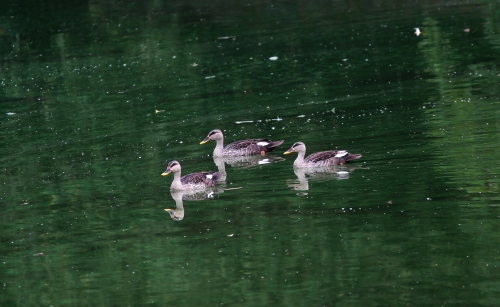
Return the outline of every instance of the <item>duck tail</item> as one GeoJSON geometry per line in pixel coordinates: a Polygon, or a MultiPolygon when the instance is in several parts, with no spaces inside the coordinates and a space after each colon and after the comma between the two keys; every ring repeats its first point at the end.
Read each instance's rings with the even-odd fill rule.
{"type": "Polygon", "coordinates": [[[349,154],[346,159],[346,162],[354,160],[356,160],[362,157],[362,155],[360,154],[349,154]]]}
{"type": "Polygon", "coordinates": [[[270,152],[273,151],[273,150],[284,142],[284,140],[279,140],[281,141],[276,141],[272,142],[265,147],[266,148],[266,152],[270,152]]]}

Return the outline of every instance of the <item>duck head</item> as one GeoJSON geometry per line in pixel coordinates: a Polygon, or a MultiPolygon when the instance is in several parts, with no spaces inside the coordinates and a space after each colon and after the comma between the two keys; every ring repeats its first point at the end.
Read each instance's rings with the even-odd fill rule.
{"type": "Polygon", "coordinates": [[[174,160],[169,162],[166,170],[160,175],[165,176],[166,176],[170,174],[172,172],[177,172],[181,171],[181,167],[178,161],[177,161],[174,160]]]}
{"type": "Polygon", "coordinates": [[[215,130],[210,131],[207,137],[200,142],[200,144],[204,144],[211,140],[218,140],[223,139],[223,135],[222,131],[218,129],[213,129],[215,130]]]}
{"type": "Polygon", "coordinates": [[[292,147],[285,152],[283,153],[285,154],[289,154],[295,152],[301,152],[306,150],[305,144],[302,142],[297,142],[293,144],[292,147]]]}

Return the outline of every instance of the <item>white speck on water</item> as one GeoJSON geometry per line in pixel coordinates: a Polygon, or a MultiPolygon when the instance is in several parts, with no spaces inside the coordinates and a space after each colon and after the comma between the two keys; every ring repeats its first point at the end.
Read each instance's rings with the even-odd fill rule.
{"type": "Polygon", "coordinates": [[[10,116],[12,115],[15,115],[17,113],[11,112],[7,112],[9,113],[5,113],[10,116]]]}
{"type": "Polygon", "coordinates": [[[302,118],[306,116],[302,114],[302,115],[297,116],[297,117],[302,118]]]}
{"type": "Polygon", "coordinates": [[[270,57],[269,60],[274,61],[278,59],[278,57],[276,56],[272,56],[274,57],[270,57]]]}

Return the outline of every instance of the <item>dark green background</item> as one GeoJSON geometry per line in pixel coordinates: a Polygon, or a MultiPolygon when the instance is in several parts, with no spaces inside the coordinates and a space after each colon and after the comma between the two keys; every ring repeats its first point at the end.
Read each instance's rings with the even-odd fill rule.
{"type": "Polygon", "coordinates": [[[500,298],[499,257],[499,162],[500,102],[499,98],[500,6],[496,1],[396,1],[154,1],[2,1],[0,20],[0,306],[304,306],[497,306],[500,298]],[[214,199],[184,202],[185,218],[175,223],[163,209],[176,207],[168,189],[172,178],[159,176],[170,159],[180,160],[184,173],[217,169],[211,156],[215,143],[198,144],[214,127],[224,130],[226,142],[247,138],[266,137],[286,142],[270,156],[285,159],[249,168],[227,166],[227,187],[242,187],[216,194],[214,199]],[[310,177],[307,191],[295,191],[290,186],[298,181],[292,167],[294,156],[281,154],[296,141],[303,141],[310,152],[339,148],[362,154],[345,181],[335,174],[310,177]],[[423,34],[415,36],[416,26],[423,34]]]}

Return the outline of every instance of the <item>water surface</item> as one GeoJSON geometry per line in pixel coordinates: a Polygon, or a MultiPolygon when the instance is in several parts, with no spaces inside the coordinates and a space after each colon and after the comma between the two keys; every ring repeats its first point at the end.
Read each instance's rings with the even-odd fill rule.
{"type": "Polygon", "coordinates": [[[0,70],[0,134],[1,142],[0,207],[3,211],[0,241],[0,303],[6,306],[140,306],[144,305],[207,306],[241,305],[254,306],[464,306],[496,306],[500,288],[497,240],[499,195],[498,138],[500,127],[498,76],[498,4],[492,1],[419,3],[415,4],[317,1],[240,3],[192,1],[188,2],[145,1],[129,3],[75,1],[46,4],[14,1],[0,14],[0,70]],[[164,209],[179,206],[179,200],[168,191],[172,178],[160,176],[169,160],[180,160],[184,173],[219,169],[211,156],[215,143],[198,144],[215,127],[223,130],[227,142],[247,138],[267,138],[286,141],[261,164],[256,160],[225,163],[226,179],[209,198],[182,200],[183,218],[175,222],[164,209]],[[351,165],[330,172],[302,173],[293,170],[293,155],[282,155],[296,140],[306,143],[309,152],[341,148],[364,156],[351,165]]]}

